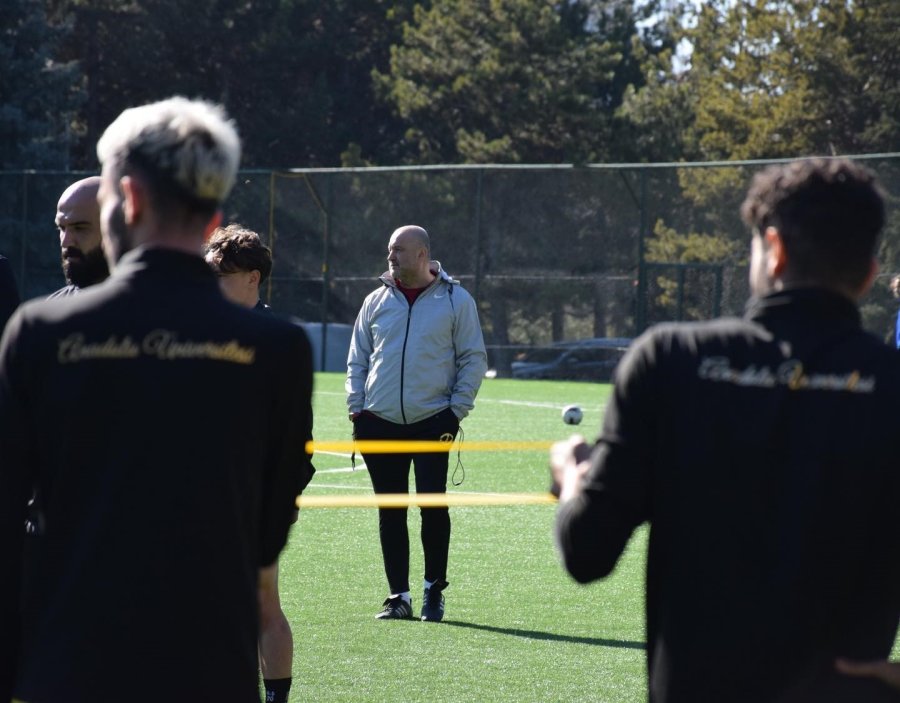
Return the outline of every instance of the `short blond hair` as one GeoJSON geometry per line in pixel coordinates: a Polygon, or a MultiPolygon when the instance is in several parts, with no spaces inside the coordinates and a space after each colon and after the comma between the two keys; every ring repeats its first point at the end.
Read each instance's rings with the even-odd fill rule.
{"type": "Polygon", "coordinates": [[[220,204],[225,200],[234,184],[240,159],[241,147],[236,128],[221,106],[200,100],[190,100],[180,96],[123,111],[105,131],[97,144],[97,155],[102,165],[119,173],[133,167],[153,179],[158,187],[173,190],[185,200],[207,205],[220,204]]]}

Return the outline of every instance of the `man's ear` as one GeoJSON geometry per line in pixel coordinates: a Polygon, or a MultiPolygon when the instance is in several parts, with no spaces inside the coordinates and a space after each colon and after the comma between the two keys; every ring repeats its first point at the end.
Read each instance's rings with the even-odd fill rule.
{"type": "Polygon", "coordinates": [[[249,282],[254,285],[258,287],[260,283],[261,275],[259,271],[254,269],[254,270],[249,271],[249,282]]]}
{"type": "Polygon", "coordinates": [[[766,270],[767,274],[770,279],[780,278],[783,275],[788,263],[788,257],[784,242],[778,230],[774,227],[769,226],[766,230],[764,235],[764,239],[766,246],[766,270]]]}
{"type": "Polygon", "coordinates": [[[134,226],[142,217],[147,205],[147,198],[146,191],[142,183],[131,176],[124,176],[120,178],[119,185],[123,195],[123,211],[125,222],[128,226],[134,226]]]}

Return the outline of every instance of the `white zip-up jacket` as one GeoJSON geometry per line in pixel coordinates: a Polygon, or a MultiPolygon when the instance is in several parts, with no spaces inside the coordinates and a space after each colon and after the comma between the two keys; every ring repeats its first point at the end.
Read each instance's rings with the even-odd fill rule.
{"type": "Polygon", "coordinates": [[[411,424],[427,418],[450,407],[461,421],[474,406],[474,401],[487,368],[487,358],[476,306],[473,297],[444,271],[438,261],[431,261],[431,270],[438,275],[411,306],[388,271],[380,277],[382,285],[366,297],[356,320],[348,358],[348,370],[345,388],[348,394],[348,410],[351,415],[365,410],[396,424],[411,424]]]}

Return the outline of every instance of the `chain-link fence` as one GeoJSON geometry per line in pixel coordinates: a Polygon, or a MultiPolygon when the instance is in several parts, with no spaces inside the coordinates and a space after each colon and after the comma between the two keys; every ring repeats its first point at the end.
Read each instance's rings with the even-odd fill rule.
{"type": "MultiPolygon", "coordinates": [[[[254,228],[273,249],[276,267],[263,295],[275,309],[321,325],[309,326],[321,358],[341,358],[329,345],[346,345],[346,325],[351,325],[362,301],[386,267],[386,247],[391,232],[402,224],[420,224],[431,233],[433,256],[476,297],[492,366],[502,375],[508,374],[513,358],[530,348],[558,341],[600,337],[631,338],[655,322],[740,314],[747,296],[748,235],[737,214],[750,178],[765,162],[707,164],[551,166],[452,166],[242,172],[225,209],[225,219],[254,228]]],[[[0,252],[12,260],[24,298],[42,296],[63,285],[58,242],[53,222],[56,200],[67,185],[86,173],[0,173],[0,252]]],[[[888,274],[900,268],[900,219],[894,206],[900,197],[900,153],[866,158],[866,164],[877,172],[889,196],[889,221],[881,253],[884,274],[863,305],[865,326],[883,338],[891,334],[896,304],[886,287],[888,274]]]]}

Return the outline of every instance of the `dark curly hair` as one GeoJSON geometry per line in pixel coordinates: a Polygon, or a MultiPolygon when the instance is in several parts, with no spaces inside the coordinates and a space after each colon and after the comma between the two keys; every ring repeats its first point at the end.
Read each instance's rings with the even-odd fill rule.
{"type": "Polygon", "coordinates": [[[220,227],[215,230],[206,245],[206,260],[217,272],[224,274],[257,270],[260,274],[260,285],[271,275],[272,265],[271,250],[263,244],[258,234],[236,223],[232,223],[225,227],[220,227]]]}
{"type": "Polygon", "coordinates": [[[884,197],[873,173],[866,168],[845,159],[816,158],[772,166],[756,174],[741,209],[742,219],[760,236],[769,227],[776,227],[782,239],[788,256],[788,266],[793,275],[800,279],[840,285],[856,288],[863,284],[870,271],[870,263],[877,250],[879,235],[885,220],[884,197]]]}

